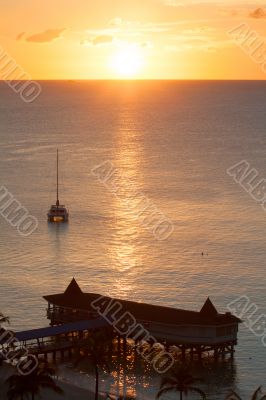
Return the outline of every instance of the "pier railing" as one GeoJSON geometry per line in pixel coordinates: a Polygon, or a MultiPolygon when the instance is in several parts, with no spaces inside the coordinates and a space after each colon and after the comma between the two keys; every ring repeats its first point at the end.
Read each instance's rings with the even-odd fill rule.
{"type": "Polygon", "coordinates": [[[48,308],[47,311],[47,317],[51,322],[53,324],[58,324],[65,323],[74,322],[82,320],[90,320],[98,317],[98,315],[87,311],[79,310],[74,311],[70,309],[62,308],[48,308]]]}

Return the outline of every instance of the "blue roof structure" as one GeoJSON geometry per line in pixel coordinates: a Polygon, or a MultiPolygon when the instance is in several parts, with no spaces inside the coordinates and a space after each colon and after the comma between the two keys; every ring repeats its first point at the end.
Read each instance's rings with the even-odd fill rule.
{"type": "Polygon", "coordinates": [[[65,324],[57,326],[53,326],[42,328],[24,331],[16,332],[14,333],[17,340],[21,342],[24,341],[43,338],[47,337],[56,336],[62,334],[64,334],[86,330],[102,328],[109,325],[105,319],[101,318],[98,318],[93,320],[86,320],[75,322],[65,324]]]}

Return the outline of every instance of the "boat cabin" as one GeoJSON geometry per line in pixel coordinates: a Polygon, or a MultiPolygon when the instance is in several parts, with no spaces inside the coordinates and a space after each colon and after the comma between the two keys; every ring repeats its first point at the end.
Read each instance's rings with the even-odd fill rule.
{"type": "Polygon", "coordinates": [[[68,222],[68,219],[69,215],[68,211],[64,205],[52,205],[47,215],[49,223],[50,222],[68,222]]]}

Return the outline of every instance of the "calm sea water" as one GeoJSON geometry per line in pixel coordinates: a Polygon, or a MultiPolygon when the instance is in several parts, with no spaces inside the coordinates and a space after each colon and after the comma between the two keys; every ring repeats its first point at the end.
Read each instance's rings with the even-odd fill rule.
{"type": "MultiPolygon", "coordinates": [[[[43,295],[62,292],[74,275],[83,290],[139,301],[199,310],[208,295],[220,311],[225,311],[228,302],[245,293],[259,308],[261,313],[266,313],[266,237],[266,215],[260,206],[226,174],[226,169],[244,158],[259,171],[261,178],[266,178],[266,112],[266,82],[43,82],[41,96],[32,104],[26,104],[3,83],[0,84],[0,184],[5,185],[39,222],[37,231],[28,238],[21,237],[1,216],[0,221],[0,302],[2,312],[10,316],[13,329],[27,329],[47,325],[43,295]],[[174,232],[166,241],[159,241],[129,212],[127,194],[132,189],[147,196],[153,204],[174,223],[174,232]],[[47,208],[55,201],[55,171],[57,146],[60,150],[60,200],[70,208],[70,221],[68,225],[48,225],[46,219],[47,208]],[[111,161],[120,173],[120,182],[125,198],[115,196],[90,173],[93,167],[107,160],[111,161]]],[[[206,388],[211,399],[222,399],[231,386],[245,396],[258,386],[265,383],[265,365],[266,349],[255,336],[241,325],[234,367],[216,372],[206,388]]],[[[128,384],[138,383],[140,398],[154,398],[159,382],[159,377],[146,378],[137,374],[128,384]]],[[[71,379],[82,385],[81,378],[69,374],[71,379]]]]}

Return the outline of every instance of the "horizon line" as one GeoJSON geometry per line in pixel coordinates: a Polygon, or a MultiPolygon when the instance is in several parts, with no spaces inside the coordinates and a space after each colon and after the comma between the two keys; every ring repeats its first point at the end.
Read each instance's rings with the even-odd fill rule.
{"type": "Polygon", "coordinates": [[[226,78],[228,79],[222,78],[217,79],[191,78],[184,79],[182,78],[141,78],[123,79],[117,78],[119,79],[111,78],[83,78],[79,79],[71,78],[56,78],[46,79],[40,78],[32,79],[34,78],[28,79],[1,79],[0,77],[0,82],[22,82],[33,81],[46,82],[59,81],[72,83],[79,82],[110,82],[140,82],[144,81],[157,82],[163,81],[174,82],[215,82],[256,82],[266,82],[266,78],[264,79],[242,79],[226,78]]]}

